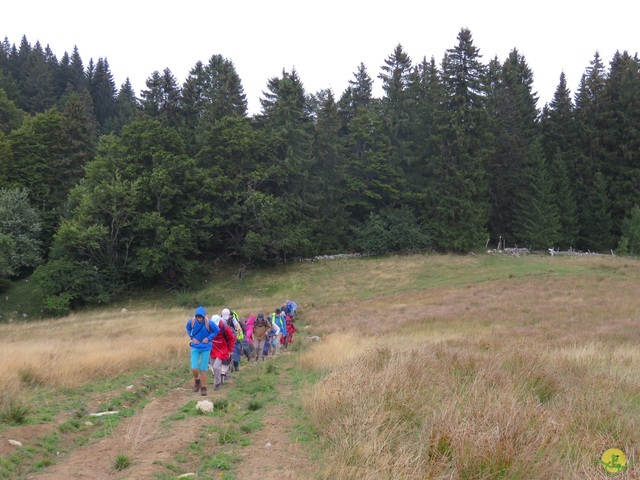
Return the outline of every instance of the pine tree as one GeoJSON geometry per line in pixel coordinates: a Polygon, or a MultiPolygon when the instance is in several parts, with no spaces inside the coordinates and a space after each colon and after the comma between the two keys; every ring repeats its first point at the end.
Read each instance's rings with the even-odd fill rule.
{"type": "MultiPolygon", "coordinates": [[[[569,165],[569,174],[574,180],[574,190],[577,201],[580,230],[578,234],[577,248],[582,250],[593,249],[594,242],[590,238],[593,234],[601,238],[600,228],[593,217],[594,185],[606,185],[605,177],[595,183],[595,172],[602,172],[604,155],[602,135],[604,128],[604,94],[606,83],[606,73],[599,55],[597,51],[580,82],[575,101],[575,114],[576,156],[574,165],[569,165]]],[[[599,194],[599,205],[605,205],[606,189],[602,188],[599,194]]]]}
{"type": "Polygon", "coordinates": [[[536,107],[537,99],[532,91],[533,75],[524,58],[517,50],[513,49],[504,63],[498,68],[493,68],[492,91],[490,99],[493,122],[495,149],[488,166],[490,185],[491,211],[489,219],[490,236],[496,241],[500,236],[508,242],[514,241],[513,232],[514,226],[518,221],[514,199],[520,188],[520,178],[527,161],[534,154],[532,150],[538,139],[538,126],[536,122],[538,112],[536,107]]]}
{"type": "Polygon", "coordinates": [[[526,246],[538,250],[542,249],[555,248],[560,236],[560,219],[555,197],[554,186],[540,143],[535,143],[530,151],[530,155],[525,159],[518,186],[515,192],[514,206],[513,234],[515,243],[522,246],[526,246]]]}
{"type": "Polygon", "coordinates": [[[56,72],[53,66],[49,63],[43,50],[39,42],[36,42],[35,46],[30,50],[27,56],[26,62],[23,66],[24,70],[22,80],[20,84],[22,93],[23,103],[23,108],[29,113],[34,114],[43,112],[55,104],[56,100],[55,83],[55,76],[56,72]]]}
{"type": "Polygon", "coordinates": [[[100,132],[105,133],[112,131],[113,118],[115,113],[115,100],[116,90],[114,80],[106,58],[99,58],[95,66],[95,71],[91,67],[91,62],[88,71],[89,87],[89,91],[93,100],[96,120],[97,120],[100,132]]]}
{"type": "MultiPolygon", "coordinates": [[[[67,80],[75,91],[80,92],[88,88],[88,78],[92,78],[92,75],[88,72],[85,76],[84,66],[77,47],[75,45],[70,60],[69,70],[70,68],[69,76],[67,80]]],[[[90,65],[93,65],[92,60],[90,65]]]]}
{"type": "MultiPolygon", "coordinates": [[[[412,61],[399,43],[391,55],[386,59],[378,78],[382,80],[382,87],[384,94],[381,100],[382,117],[386,135],[390,142],[390,160],[405,172],[408,166],[413,162],[413,151],[412,144],[413,136],[411,112],[415,107],[415,99],[411,97],[410,86],[413,82],[413,70],[412,61]]],[[[399,186],[403,191],[405,186],[399,186]]]]}
{"type": "Polygon", "coordinates": [[[313,160],[308,175],[308,185],[304,192],[305,203],[311,206],[310,218],[311,224],[311,236],[314,240],[314,252],[318,253],[343,251],[349,246],[348,234],[349,230],[348,221],[348,215],[342,203],[342,198],[344,190],[344,181],[342,177],[343,153],[342,138],[340,134],[341,126],[341,121],[332,90],[325,90],[318,93],[318,106],[315,112],[316,121],[314,126],[313,145],[313,160]]]}
{"type": "Polygon", "coordinates": [[[340,98],[337,105],[339,114],[342,122],[342,128],[343,133],[347,133],[349,124],[356,115],[359,110],[367,110],[372,107],[373,101],[372,91],[373,89],[373,81],[368,73],[365,65],[361,62],[358,67],[356,72],[352,73],[354,78],[348,81],[349,85],[340,98]]]}
{"type": "Polygon", "coordinates": [[[116,111],[114,121],[114,133],[119,134],[125,126],[137,118],[141,110],[140,105],[130,82],[129,78],[127,78],[124,84],[122,84],[120,89],[116,98],[116,111]]]}
{"type": "Polygon", "coordinates": [[[550,171],[555,184],[556,200],[560,216],[561,230],[561,236],[558,242],[559,246],[564,249],[575,246],[579,230],[579,221],[575,189],[576,167],[578,155],[576,148],[576,140],[574,108],[566,82],[566,77],[563,71],[560,76],[559,84],[550,103],[543,108],[541,119],[542,143],[546,158],[551,160],[550,171]]]}
{"type": "Polygon", "coordinates": [[[412,74],[408,88],[408,94],[413,100],[415,106],[410,110],[411,146],[412,150],[411,157],[415,159],[411,164],[407,164],[404,169],[406,183],[404,201],[411,206],[421,217],[425,212],[425,207],[429,197],[427,189],[429,188],[429,165],[432,159],[437,154],[439,141],[438,134],[438,123],[442,120],[444,93],[440,73],[433,57],[428,61],[424,58],[412,74]]]}
{"type": "Polygon", "coordinates": [[[580,239],[584,249],[597,252],[608,252],[614,245],[612,233],[613,223],[611,217],[611,203],[607,191],[607,181],[605,176],[600,172],[596,172],[593,176],[593,183],[589,186],[587,195],[584,201],[581,218],[582,233],[584,237],[580,239]]]}
{"type": "Polygon", "coordinates": [[[159,121],[166,126],[177,128],[181,119],[181,90],[177,83],[176,79],[169,68],[165,68],[161,75],[157,70],[146,81],[147,90],[141,90],[141,105],[144,113],[150,117],[159,121]]]}
{"type": "Polygon", "coordinates": [[[632,57],[626,52],[616,52],[612,60],[609,74],[603,93],[603,127],[601,133],[603,152],[603,163],[602,172],[608,180],[608,190],[611,203],[611,216],[613,223],[613,236],[620,237],[622,223],[634,206],[640,204],[640,59],[632,57]]]}
{"type": "Polygon", "coordinates": [[[492,146],[486,104],[485,67],[481,64],[479,51],[473,43],[469,29],[462,29],[458,35],[458,45],[446,52],[442,65],[442,73],[445,115],[439,125],[437,152],[430,163],[429,175],[430,181],[429,196],[430,208],[427,219],[438,247],[446,250],[463,251],[483,245],[487,239],[487,224],[489,207],[487,182],[485,173],[492,146]]]}
{"type": "Polygon", "coordinates": [[[401,183],[402,171],[389,160],[389,141],[385,134],[381,117],[372,110],[358,109],[356,114],[349,126],[349,133],[345,140],[345,157],[343,171],[345,182],[345,195],[344,204],[350,214],[352,223],[364,222],[372,213],[376,213],[385,208],[393,208],[402,197],[402,193],[398,187],[401,183]]]}

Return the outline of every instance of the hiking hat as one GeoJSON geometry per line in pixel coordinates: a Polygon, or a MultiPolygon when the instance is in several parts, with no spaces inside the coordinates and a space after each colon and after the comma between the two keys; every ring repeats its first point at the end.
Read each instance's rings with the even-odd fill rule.
{"type": "Polygon", "coordinates": [[[264,319],[264,314],[262,313],[258,313],[257,318],[262,319],[264,319]]]}
{"type": "Polygon", "coordinates": [[[222,310],[221,315],[221,316],[224,320],[228,320],[230,316],[230,310],[226,308],[222,310]]]}
{"type": "Polygon", "coordinates": [[[213,315],[211,318],[211,322],[215,324],[217,326],[219,326],[219,321],[220,323],[221,317],[218,315],[213,315]]]}

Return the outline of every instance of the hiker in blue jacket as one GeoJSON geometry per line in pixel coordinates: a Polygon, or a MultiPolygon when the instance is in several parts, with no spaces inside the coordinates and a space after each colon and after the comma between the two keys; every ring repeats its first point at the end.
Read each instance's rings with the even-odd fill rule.
{"type": "Polygon", "coordinates": [[[275,345],[275,351],[276,355],[280,355],[281,345],[283,342],[280,340],[287,335],[287,330],[286,325],[285,314],[278,307],[272,315],[271,313],[272,324],[278,328],[276,328],[275,345]]]}
{"type": "Polygon", "coordinates": [[[207,396],[206,379],[210,353],[212,346],[212,341],[218,333],[219,327],[208,319],[203,305],[196,308],[194,316],[186,321],[185,329],[190,338],[191,356],[191,368],[194,379],[194,392],[200,391],[202,396],[207,396]]]}

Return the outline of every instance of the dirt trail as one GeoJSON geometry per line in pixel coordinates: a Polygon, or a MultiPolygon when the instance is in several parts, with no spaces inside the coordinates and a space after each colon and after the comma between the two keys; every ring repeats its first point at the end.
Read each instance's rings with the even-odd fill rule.
{"type": "Polygon", "coordinates": [[[61,459],[57,464],[47,468],[43,474],[28,477],[35,480],[79,479],[146,479],[153,478],[153,474],[164,470],[153,462],[172,462],[174,453],[187,450],[189,444],[197,438],[199,424],[204,417],[191,418],[176,423],[177,428],[167,428],[162,426],[162,421],[192,399],[194,394],[189,387],[174,390],[165,396],[154,399],[139,413],[123,421],[111,435],[90,445],[80,447],[61,459]],[[121,473],[112,468],[117,454],[125,454],[133,460],[133,464],[121,473]]]}
{"type": "MultiPolygon", "coordinates": [[[[56,464],[45,468],[40,473],[19,477],[34,480],[90,479],[95,480],[118,479],[146,480],[168,475],[192,474],[189,478],[211,478],[197,475],[198,466],[204,460],[189,453],[189,446],[202,437],[202,427],[220,421],[212,415],[187,416],[183,419],[162,423],[189,402],[196,400],[225,398],[225,392],[234,387],[232,381],[217,393],[210,389],[208,398],[192,392],[190,381],[161,397],[154,398],[143,409],[132,416],[121,421],[110,435],[74,450],[67,455],[60,455],[56,464]],[[120,471],[114,470],[114,462],[118,454],[125,455],[132,460],[132,465],[120,471]],[[171,473],[166,465],[179,466],[180,473],[171,473]],[[184,463],[176,463],[176,454],[188,458],[184,463]]],[[[316,470],[310,460],[311,453],[307,443],[298,443],[292,439],[291,431],[293,427],[287,407],[290,395],[298,395],[283,378],[278,380],[279,399],[277,404],[268,404],[263,428],[246,436],[248,446],[234,445],[219,445],[213,436],[207,443],[207,451],[212,453],[225,452],[240,458],[233,466],[236,480],[312,479],[316,470]]],[[[25,445],[29,445],[28,428],[37,426],[27,426],[21,436],[19,427],[2,432],[3,452],[16,448],[7,444],[7,438],[19,438],[25,445]]],[[[219,478],[225,473],[221,469],[213,478],[219,478]]],[[[31,442],[37,439],[32,436],[31,442]]]]}

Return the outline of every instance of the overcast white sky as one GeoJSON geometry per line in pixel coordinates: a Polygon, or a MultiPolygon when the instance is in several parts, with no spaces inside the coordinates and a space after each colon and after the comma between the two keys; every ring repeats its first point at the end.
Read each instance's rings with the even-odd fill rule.
{"type": "Polygon", "coordinates": [[[295,68],[309,94],[330,87],[338,99],[362,61],[374,82],[374,95],[381,96],[379,70],[399,42],[415,63],[434,57],[439,65],[446,50],[455,46],[460,28],[469,28],[485,64],[496,55],[502,63],[514,47],[524,56],[534,75],[534,88],[540,99],[540,106],[550,101],[564,70],[569,87],[574,94],[581,76],[598,50],[607,68],[615,50],[628,51],[632,56],[639,51],[638,23],[640,4],[634,0],[611,0],[599,3],[571,0],[521,2],[510,0],[468,0],[429,2],[422,0],[325,0],[321,2],[284,0],[186,0],[180,1],[112,0],[108,2],[69,0],[6,0],[0,18],[0,35],[18,46],[24,34],[32,45],[39,40],[43,47],[48,44],[58,59],[77,46],[85,67],[90,59],[107,58],[118,89],[128,76],[138,95],[150,74],[168,67],[181,84],[197,61],[207,62],[213,54],[220,54],[234,63],[248,98],[250,115],[260,111],[259,101],[268,79],[295,68]]]}

